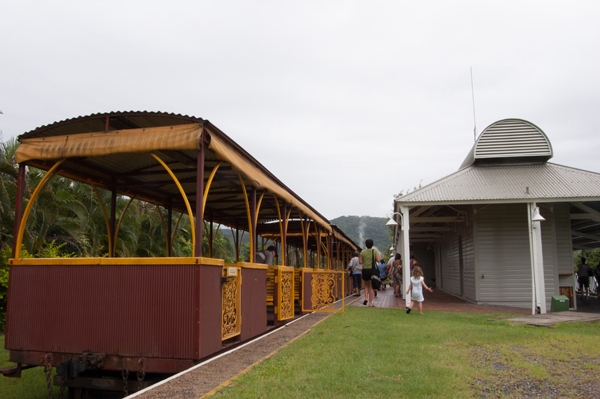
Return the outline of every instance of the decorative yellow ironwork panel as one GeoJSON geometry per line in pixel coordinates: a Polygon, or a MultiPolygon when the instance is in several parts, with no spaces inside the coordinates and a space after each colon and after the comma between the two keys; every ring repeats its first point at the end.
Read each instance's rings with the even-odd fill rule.
{"type": "Polygon", "coordinates": [[[278,292],[280,300],[280,311],[278,315],[278,320],[283,320],[288,319],[294,317],[294,273],[293,269],[288,271],[279,270],[280,276],[279,292],[278,292]]]}
{"type": "Polygon", "coordinates": [[[336,297],[338,288],[338,284],[341,284],[340,288],[343,290],[343,280],[339,281],[339,273],[341,272],[330,270],[315,270],[315,271],[303,273],[303,288],[306,284],[310,284],[311,291],[310,304],[310,309],[305,309],[306,301],[303,301],[303,311],[330,312],[344,311],[344,303],[342,303],[341,309],[335,310],[336,297]],[[306,281],[307,277],[311,281],[306,281]]]}
{"type": "Polygon", "coordinates": [[[222,285],[222,341],[240,334],[241,330],[241,268],[224,267],[223,273],[227,280],[222,285]]]}

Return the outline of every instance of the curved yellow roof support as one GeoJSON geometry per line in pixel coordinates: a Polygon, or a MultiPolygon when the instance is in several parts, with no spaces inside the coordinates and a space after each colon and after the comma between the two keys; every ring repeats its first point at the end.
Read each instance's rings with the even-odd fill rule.
{"type": "Polygon", "coordinates": [[[202,207],[203,213],[204,215],[204,212],[207,200],[208,193],[210,189],[210,187],[216,173],[223,161],[220,161],[213,169],[210,175],[206,185],[204,189],[203,202],[202,207]]]}
{"type": "Polygon", "coordinates": [[[308,267],[307,266],[307,236],[305,232],[304,220],[303,219],[302,214],[299,210],[299,215],[302,232],[303,244],[303,250],[304,254],[303,258],[304,268],[308,267]]]}
{"type": "Polygon", "coordinates": [[[259,213],[262,201],[264,196],[266,192],[267,191],[263,191],[263,192],[260,197],[257,203],[256,210],[255,218],[254,223],[257,224],[258,218],[259,213]]]}
{"type": "Polygon", "coordinates": [[[128,208],[133,201],[137,196],[136,194],[135,196],[131,198],[122,212],[119,218],[119,220],[117,226],[115,230],[114,239],[115,244],[113,247],[113,252],[110,257],[115,257],[116,245],[119,230],[125,214],[128,208]]]}
{"type": "Polygon", "coordinates": [[[277,197],[274,193],[273,195],[277,210],[279,221],[280,231],[280,235],[282,242],[281,241],[282,247],[282,252],[281,250],[282,255],[281,257],[282,261],[282,265],[286,266],[285,265],[285,256],[283,248],[284,247],[283,238],[284,236],[282,219],[278,201],[277,197]]]}
{"type": "Polygon", "coordinates": [[[238,171],[238,175],[242,189],[246,205],[249,226],[250,242],[250,262],[254,262],[254,249],[253,236],[254,238],[253,230],[253,226],[250,208],[248,196],[246,189],[245,184],[242,177],[238,171]]]}
{"type": "Polygon", "coordinates": [[[176,184],[183,198],[187,208],[190,219],[192,238],[192,248],[195,248],[195,243],[196,239],[195,234],[194,218],[189,201],[180,183],[172,171],[159,157],[152,153],[151,154],[167,171],[171,176],[176,184]]]}
{"type": "Polygon", "coordinates": [[[99,192],[96,187],[90,179],[88,179],[89,184],[91,185],[98,198],[104,217],[107,229],[108,243],[108,247],[109,245],[108,251],[109,257],[112,256],[113,250],[112,240],[112,236],[110,232],[110,226],[109,219],[107,214],[106,209],[99,192]]]}
{"type": "Polygon", "coordinates": [[[21,259],[22,245],[22,240],[27,220],[32,208],[35,201],[39,195],[42,190],[52,177],[58,173],[57,169],[67,158],[63,158],[56,163],[44,176],[35,189],[31,196],[23,214],[19,227],[16,244],[16,259],[21,259]]]}

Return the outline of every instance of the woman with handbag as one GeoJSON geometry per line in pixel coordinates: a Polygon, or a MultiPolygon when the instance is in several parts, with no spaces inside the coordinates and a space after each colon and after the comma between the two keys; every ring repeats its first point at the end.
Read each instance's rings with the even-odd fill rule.
{"type": "Polygon", "coordinates": [[[379,271],[375,262],[380,262],[380,256],[377,250],[373,248],[373,240],[368,238],[365,242],[366,249],[362,250],[359,256],[359,262],[362,266],[362,278],[365,284],[365,298],[363,305],[369,304],[370,307],[374,307],[373,301],[374,291],[372,284],[372,280],[373,276],[379,278],[379,271]]]}

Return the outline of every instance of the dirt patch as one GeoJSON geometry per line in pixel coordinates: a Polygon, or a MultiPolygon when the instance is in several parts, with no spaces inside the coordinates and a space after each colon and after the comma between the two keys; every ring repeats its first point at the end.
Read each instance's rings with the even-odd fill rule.
{"type": "Polygon", "coordinates": [[[600,398],[600,359],[594,359],[574,354],[567,360],[553,351],[543,354],[537,353],[530,348],[523,346],[511,346],[499,349],[482,346],[474,346],[471,352],[471,357],[473,364],[478,371],[474,383],[474,387],[480,394],[480,398],[600,398]]]}

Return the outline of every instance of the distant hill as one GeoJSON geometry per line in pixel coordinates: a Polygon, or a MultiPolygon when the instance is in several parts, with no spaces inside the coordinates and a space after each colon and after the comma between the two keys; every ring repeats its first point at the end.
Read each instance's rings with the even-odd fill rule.
{"type": "Polygon", "coordinates": [[[373,239],[375,247],[386,255],[389,255],[389,249],[392,245],[390,231],[389,227],[386,225],[388,218],[365,216],[342,216],[329,221],[336,225],[360,247],[365,248],[364,241],[369,238],[373,239]]]}

